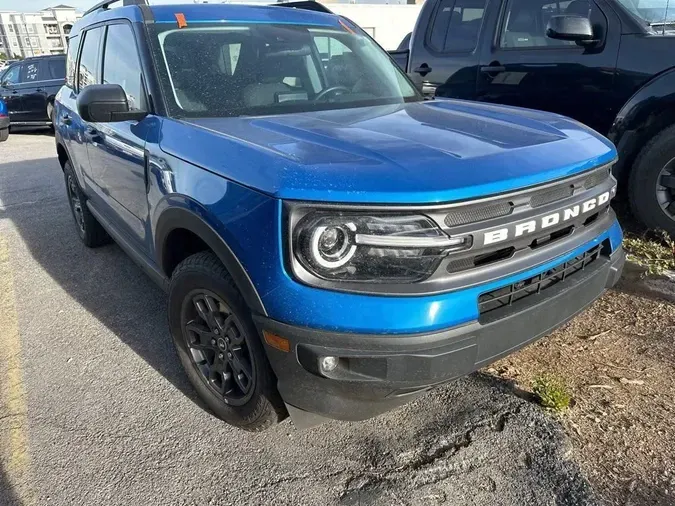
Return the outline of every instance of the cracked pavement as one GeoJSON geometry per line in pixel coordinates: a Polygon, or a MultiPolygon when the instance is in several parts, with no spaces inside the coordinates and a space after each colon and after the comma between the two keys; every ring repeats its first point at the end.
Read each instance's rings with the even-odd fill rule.
{"type": "Polygon", "coordinates": [[[62,174],[56,159],[53,138],[45,134],[14,133],[0,148],[0,237],[7,243],[20,352],[23,412],[13,413],[5,376],[0,377],[3,403],[0,413],[0,436],[4,442],[13,430],[25,435],[26,447],[1,446],[0,504],[173,505],[195,504],[410,505],[456,504],[477,505],[595,505],[593,494],[574,461],[559,423],[494,379],[479,374],[437,389],[403,408],[362,423],[333,422],[305,431],[296,431],[288,420],[263,434],[251,434],[231,428],[202,410],[181,370],[168,335],[164,296],[116,245],[90,251],[79,243],[66,200],[62,174]],[[23,461],[7,454],[8,450],[25,453],[23,461]]]}

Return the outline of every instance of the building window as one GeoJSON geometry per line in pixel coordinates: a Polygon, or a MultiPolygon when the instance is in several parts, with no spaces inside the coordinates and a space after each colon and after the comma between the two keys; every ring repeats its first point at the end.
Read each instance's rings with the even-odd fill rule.
{"type": "Polygon", "coordinates": [[[30,39],[32,48],[33,47],[38,47],[40,46],[39,41],[37,37],[31,37],[30,39]]]}
{"type": "Polygon", "coordinates": [[[14,47],[18,47],[19,45],[18,40],[16,38],[12,38],[11,41],[12,46],[14,47]]]}
{"type": "Polygon", "coordinates": [[[30,33],[34,33],[34,26],[32,25],[27,25],[27,32],[30,33]]]}
{"type": "Polygon", "coordinates": [[[8,25],[8,30],[10,33],[14,33],[14,29],[13,25],[9,24],[11,25],[8,25]]]}
{"type": "Polygon", "coordinates": [[[24,37],[24,42],[26,46],[30,46],[30,38],[28,37],[24,37]]]}

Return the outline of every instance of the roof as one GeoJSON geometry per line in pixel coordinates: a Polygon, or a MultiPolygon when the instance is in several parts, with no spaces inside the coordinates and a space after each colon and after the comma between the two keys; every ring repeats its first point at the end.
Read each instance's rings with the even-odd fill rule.
{"type": "Polygon", "coordinates": [[[226,23],[231,22],[272,23],[279,24],[287,23],[326,26],[338,26],[338,19],[335,15],[302,9],[291,8],[272,5],[218,4],[179,4],[175,5],[151,5],[150,7],[157,23],[176,23],[176,13],[182,13],[187,23],[220,22],[226,23]]]}
{"type": "Polygon", "coordinates": [[[74,7],[62,4],[59,4],[59,5],[51,7],[49,7],[43,10],[56,9],[75,9],[74,7]]]}
{"type": "MultiPolygon", "coordinates": [[[[239,23],[252,24],[261,23],[310,25],[340,28],[339,18],[335,15],[307,10],[287,7],[238,4],[173,4],[169,5],[152,5],[148,7],[154,19],[154,23],[163,24],[172,24],[178,28],[176,14],[183,14],[188,26],[203,23],[239,23]]],[[[76,37],[81,30],[92,24],[117,19],[127,19],[132,22],[144,22],[144,17],[140,8],[136,5],[114,7],[114,3],[109,9],[99,9],[88,14],[78,20],[73,26],[70,37],[76,37]]]]}

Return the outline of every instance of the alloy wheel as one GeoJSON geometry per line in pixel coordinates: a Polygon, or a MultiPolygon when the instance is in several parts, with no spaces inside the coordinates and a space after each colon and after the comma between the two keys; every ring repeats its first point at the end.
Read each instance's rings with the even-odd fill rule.
{"type": "Polygon", "coordinates": [[[657,179],[656,192],[657,200],[661,208],[668,217],[675,220],[675,158],[667,163],[661,171],[657,179]]]}
{"type": "Polygon", "coordinates": [[[255,383],[255,364],[252,358],[241,323],[234,313],[224,301],[214,293],[207,290],[195,290],[188,295],[183,304],[181,319],[185,341],[192,361],[201,378],[215,394],[231,405],[242,405],[250,399],[254,391],[255,383]]]}

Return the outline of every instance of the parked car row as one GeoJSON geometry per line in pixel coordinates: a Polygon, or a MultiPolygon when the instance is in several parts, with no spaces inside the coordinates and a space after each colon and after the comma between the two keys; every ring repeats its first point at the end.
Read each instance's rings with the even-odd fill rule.
{"type": "Polygon", "coordinates": [[[43,126],[52,124],[54,98],[65,81],[65,55],[52,55],[30,58],[13,63],[0,72],[0,99],[5,100],[9,113],[10,124],[16,126],[43,126]]]}
{"type": "Polygon", "coordinates": [[[574,118],[610,138],[619,150],[619,161],[614,167],[614,173],[635,214],[647,227],[664,229],[675,237],[675,63],[672,57],[675,51],[675,4],[668,9],[668,0],[654,0],[646,4],[629,0],[426,0],[414,30],[391,55],[427,96],[468,99],[550,111],[574,118]]]}

